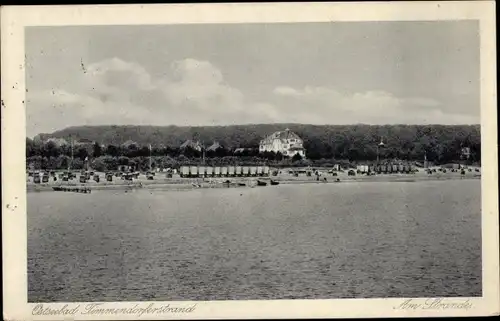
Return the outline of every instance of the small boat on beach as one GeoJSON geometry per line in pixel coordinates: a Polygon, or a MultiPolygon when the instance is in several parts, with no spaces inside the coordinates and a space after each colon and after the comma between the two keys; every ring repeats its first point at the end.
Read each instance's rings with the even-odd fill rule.
{"type": "Polygon", "coordinates": [[[279,185],[279,182],[277,181],[271,180],[270,183],[270,185],[279,185]]]}
{"type": "Polygon", "coordinates": [[[257,180],[257,186],[267,186],[267,183],[263,181],[257,180]]]}

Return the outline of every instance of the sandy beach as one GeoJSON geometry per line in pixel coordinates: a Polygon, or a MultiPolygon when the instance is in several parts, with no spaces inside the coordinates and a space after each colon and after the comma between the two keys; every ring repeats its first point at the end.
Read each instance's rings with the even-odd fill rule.
{"type": "Polygon", "coordinates": [[[347,171],[341,172],[336,172],[336,177],[324,170],[320,172],[319,181],[315,175],[311,176],[302,175],[296,176],[289,174],[288,169],[282,169],[277,176],[263,177],[218,177],[196,178],[182,178],[178,175],[174,175],[170,178],[166,177],[165,173],[156,173],[153,180],[148,180],[145,174],[140,174],[138,178],[131,181],[122,180],[120,177],[114,177],[112,182],[105,181],[105,173],[97,173],[100,178],[100,182],[96,182],[92,179],[88,180],[87,183],[80,183],[78,177],[68,182],[64,182],[59,179],[55,182],[51,176],[49,182],[35,184],[32,177],[28,177],[27,184],[27,192],[49,191],[53,191],[53,187],[57,186],[78,187],[86,187],[92,190],[101,190],[114,189],[123,190],[139,188],[158,188],[176,190],[181,190],[202,188],[255,187],[258,180],[266,182],[276,181],[282,184],[318,184],[352,182],[392,182],[432,180],[475,179],[480,179],[481,175],[475,168],[466,169],[465,175],[461,175],[460,171],[454,172],[447,170],[446,173],[441,172],[436,168],[436,172],[429,174],[423,170],[410,174],[395,173],[389,174],[378,174],[374,175],[358,174],[354,176],[348,176],[347,171]]]}

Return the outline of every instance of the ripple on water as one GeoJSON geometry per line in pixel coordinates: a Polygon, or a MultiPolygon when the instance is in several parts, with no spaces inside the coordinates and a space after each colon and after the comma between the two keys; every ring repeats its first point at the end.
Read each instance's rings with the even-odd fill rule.
{"type": "Polygon", "coordinates": [[[89,195],[64,193],[28,193],[28,290],[30,302],[59,301],[93,301],[279,299],[474,296],[481,296],[481,250],[480,181],[464,181],[381,183],[359,183],[328,185],[284,186],[241,191],[232,189],[198,190],[178,192],[156,190],[125,193],[98,191],[89,195]]]}

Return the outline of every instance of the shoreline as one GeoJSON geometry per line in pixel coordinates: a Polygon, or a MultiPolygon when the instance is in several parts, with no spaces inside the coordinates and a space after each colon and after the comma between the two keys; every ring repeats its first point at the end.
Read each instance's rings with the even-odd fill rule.
{"type": "Polygon", "coordinates": [[[27,183],[27,192],[55,192],[52,187],[64,186],[77,188],[86,187],[92,190],[125,190],[162,188],[170,190],[188,190],[214,188],[252,188],[257,186],[257,180],[268,182],[272,180],[276,181],[283,185],[328,184],[350,183],[361,182],[407,182],[430,181],[481,179],[481,175],[467,176],[463,177],[456,175],[447,175],[443,174],[437,175],[385,175],[384,175],[344,177],[326,176],[327,181],[317,180],[313,178],[271,177],[266,177],[236,178],[232,177],[224,178],[211,178],[203,179],[199,178],[185,179],[162,179],[154,181],[146,180],[141,180],[126,184],[121,183],[117,184],[113,183],[105,182],[98,183],[94,182],[82,184],[83,183],[43,183],[39,184],[27,183]],[[228,184],[223,184],[227,181],[231,182],[228,184]],[[238,184],[245,184],[243,187],[238,184]]]}

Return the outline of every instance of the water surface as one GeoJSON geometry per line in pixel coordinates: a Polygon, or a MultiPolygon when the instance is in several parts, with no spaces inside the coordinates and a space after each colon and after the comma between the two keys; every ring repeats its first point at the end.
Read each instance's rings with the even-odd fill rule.
{"type": "Polygon", "coordinates": [[[91,301],[286,299],[481,296],[481,239],[480,180],[456,180],[451,181],[401,182],[376,182],[306,185],[288,185],[235,189],[209,189],[186,191],[140,190],[132,191],[98,191],[88,194],[45,192],[28,194],[28,277],[30,302],[91,301]]]}

